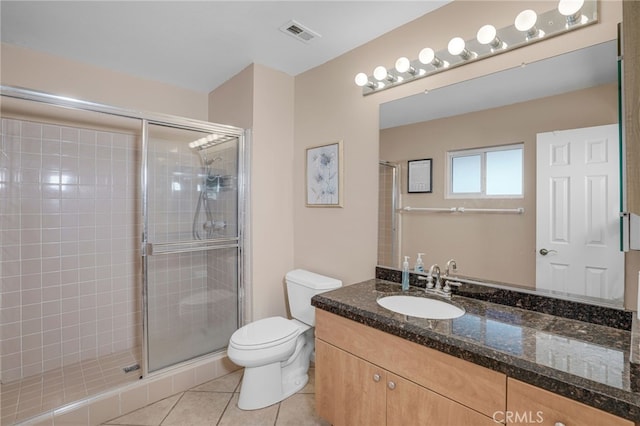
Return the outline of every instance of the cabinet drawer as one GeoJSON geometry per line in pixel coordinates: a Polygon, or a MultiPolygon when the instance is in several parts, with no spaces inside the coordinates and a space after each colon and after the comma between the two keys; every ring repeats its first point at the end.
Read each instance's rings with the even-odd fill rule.
{"type": "Polygon", "coordinates": [[[506,375],[488,369],[375,329],[322,310],[316,310],[316,337],[332,344],[400,376],[405,377],[416,383],[491,417],[498,411],[504,411],[506,402],[506,375]]]}
{"type": "Polygon", "coordinates": [[[548,425],[553,426],[559,423],[568,426],[600,425],[615,426],[634,426],[634,423],[598,409],[525,383],[509,378],[507,388],[507,410],[505,417],[508,425],[522,425],[534,423],[541,425],[548,425]]]}

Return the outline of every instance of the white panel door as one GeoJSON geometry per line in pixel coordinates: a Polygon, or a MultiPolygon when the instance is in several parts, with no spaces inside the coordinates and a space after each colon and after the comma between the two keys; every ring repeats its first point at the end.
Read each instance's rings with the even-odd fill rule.
{"type": "Polygon", "coordinates": [[[578,295],[614,300],[623,298],[624,255],[619,249],[620,240],[619,217],[619,158],[618,125],[610,125],[537,134],[537,238],[536,287],[578,295]]]}

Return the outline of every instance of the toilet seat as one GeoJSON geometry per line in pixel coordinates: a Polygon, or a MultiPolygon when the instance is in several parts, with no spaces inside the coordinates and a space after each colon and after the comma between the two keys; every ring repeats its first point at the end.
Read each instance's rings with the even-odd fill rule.
{"type": "Polygon", "coordinates": [[[297,322],[280,317],[269,317],[248,324],[242,327],[232,334],[229,345],[242,350],[255,350],[264,349],[280,345],[294,339],[303,331],[297,322]]]}

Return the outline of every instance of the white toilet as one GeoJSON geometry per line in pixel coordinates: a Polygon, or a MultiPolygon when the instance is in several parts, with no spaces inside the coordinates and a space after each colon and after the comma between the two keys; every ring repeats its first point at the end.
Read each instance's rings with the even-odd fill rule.
{"type": "Polygon", "coordinates": [[[289,305],[293,319],[278,317],[265,318],[246,325],[234,332],[230,339],[227,351],[228,358],[239,366],[245,367],[238,404],[239,408],[245,410],[259,409],[279,402],[289,397],[304,387],[308,381],[309,362],[314,351],[314,341],[315,309],[311,304],[311,299],[314,295],[342,286],[342,281],[300,269],[287,272],[286,279],[289,305]]]}

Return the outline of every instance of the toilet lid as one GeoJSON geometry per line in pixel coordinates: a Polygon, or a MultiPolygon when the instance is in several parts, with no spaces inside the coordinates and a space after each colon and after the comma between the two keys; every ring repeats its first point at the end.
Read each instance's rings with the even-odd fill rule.
{"type": "Polygon", "coordinates": [[[296,323],[290,320],[280,317],[271,317],[262,319],[246,325],[234,332],[231,338],[231,342],[236,346],[244,346],[250,349],[255,349],[269,345],[274,345],[290,339],[298,334],[300,329],[296,323]]]}

